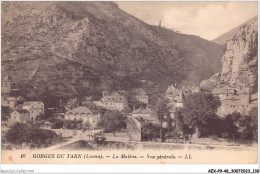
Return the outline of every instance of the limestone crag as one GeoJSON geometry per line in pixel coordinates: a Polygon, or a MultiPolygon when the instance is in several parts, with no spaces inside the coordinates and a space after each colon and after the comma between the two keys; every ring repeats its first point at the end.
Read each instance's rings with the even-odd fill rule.
{"type": "Polygon", "coordinates": [[[218,96],[220,99],[222,104],[218,112],[219,116],[224,116],[232,113],[236,111],[237,112],[248,115],[252,109],[257,107],[258,100],[257,95],[258,91],[257,87],[258,71],[257,62],[258,64],[258,25],[257,18],[255,18],[246,24],[241,26],[237,32],[231,40],[227,41],[227,44],[225,53],[221,59],[222,63],[222,71],[220,75],[214,75],[211,79],[201,82],[200,87],[205,88],[212,91],[213,95],[218,96]]]}
{"type": "Polygon", "coordinates": [[[257,26],[258,26],[257,18],[250,23],[241,27],[237,33],[232,39],[227,42],[227,48],[225,53],[221,60],[222,61],[222,65],[221,80],[228,83],[233,86],[238,88],[242,85],[243,86],[249,87],[251,91],[257,82],[257,65],[258,57],[257,53],[258,49],[257,50],[258,44],[258,30],[257,26]]]}

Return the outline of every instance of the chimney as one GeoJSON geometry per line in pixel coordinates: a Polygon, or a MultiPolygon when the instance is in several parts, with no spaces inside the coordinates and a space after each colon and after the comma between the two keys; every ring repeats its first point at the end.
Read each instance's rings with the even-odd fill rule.
{"type": "Polygon", "coordinates": [[[133,111],[135,111],[135,104],[133,107],[133,111]]]}
{"type": "Polygon", "coordinates": [[[103,98],[105,96],[104,92],[105,93],[103,90],[102,94],[103,98]]]}

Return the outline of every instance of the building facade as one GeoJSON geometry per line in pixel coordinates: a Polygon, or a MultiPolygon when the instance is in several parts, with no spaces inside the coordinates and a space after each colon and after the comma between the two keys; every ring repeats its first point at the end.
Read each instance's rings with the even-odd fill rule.
{"type": "Polygon", "coordinates": [[[134,110],[133,111],[130,115],[131,117],[136,118],[142,118],[152,123],[157,124],[159,123],[158,117],[156,112],[154,111],[150,108],[146,107],[147,108],[142,109],[144,108],[141,108],[134,110]]]}
{"type": "Polygon", "coordinates": [[[89,125],[89,128],[94,129],[98,127],[98,124],[100,120],[100,114],[94,114],[85,106],[80,106],[78,107],[68,111],[65,115],[65,120],[82,121],[82,124],[85,125],[89,125]]]}
{"type": "Polygon", "coordinates": [[[10,118],[8,120],[8,126],[11,126],[15,124],[16,123],[22,123],[24,124],[30,122],[30,112],[28,110],[24,109],[18,109],[20,110],[16,110],[10,114],[10,118]]]}
{"type": "Polygon", "coordinates": [[[112,92],[114,93],[108,94],[107,95],[103,93],[103,97],[100,102],[95,102],[96,105],[97,103],[97,105],[105,108],[111,110],[116,110],[121,111],[127,108],[128,104],[127,100],[124,95],[121,95],[116,92],[112,92]]]}
{"type": "Polygon", "coordinates": [[[2,81],[1,92],[5,97],[5,95],[9,95],[11,93],[11,89],[12,79],[9,75],[7,75],[5,76],[4,77],[2,81]]]}
{"type": "Polygon", "coordinates": [[[35,119],[36,121],[37,116],[44,115],[44,103],[40,101],[27,101],[22,104],[22,109],[27,109],[25,110],[29,111],[30,115],[30,122],[33,124],[35,124],[35,119]]]}
{"type": "Polygon", "coordinates": [[[1,99],[1,106],[7,106],[13,109],[15,109],[15,108],[19,102],[22,102],[23,100],[23,98],[21,97],[14,97],[6,96],[2,96],[1,99]]]}
{"type": "Polygon", "coordinates": [[[215,96],[219,97],[220,101],[221,101],[221,105],[217,112],[218,115],[223,117],[234,112],[239,112],[242,114],[249,114],[251,108],[250,107],[250,93],[249,88],[245,88],[237,89],[230,86],[221,86],[223,87],[216,88],[212,90],[212,94],[215,96]]]}

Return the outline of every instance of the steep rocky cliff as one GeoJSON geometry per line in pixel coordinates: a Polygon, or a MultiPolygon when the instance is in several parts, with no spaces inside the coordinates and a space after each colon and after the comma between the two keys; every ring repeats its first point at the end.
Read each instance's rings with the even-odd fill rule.
{"type": "Polygon", "coordinates": [[[113,2],[2,2],[2,75],[9,74],[13,79],[19,83],[27,83],[31,84],[37,89],[48,87],[52,93],[59,95],[64,95],[74,93],[101,91],[101,88],[112,88],[115,90],[121,90],[136,86],[140,80],[146,79],[157,83],[162,89],[172,83],[197,84],[202,80],[208,78],[215,73],[221,71],[221,65],[220,58],[223,54],[223,47],[198,37],[176,33],[170,30],[156,26],[151,26],[124,12],[113,2]]]}
{"type": "Polygon", "coordinates": [[[241,26],[235,36],[230,40],[227,43],[226,51],[224,55],[221,60],[222,61],[222,65],[221,80],[230,84],[235,87],[238,87],[242,85],[248,87],[253,91],[257,90],[256,86],[257,84],[257,75],[258,70],[257,66],[258,58],[258,22],[256,18],[246,25],[241,26]]]}
{"type": "Polygon", "coordinates": [[[212,76],[210,79],[202,81],[200,84],[201,88],[212,92],[212,93],[220,98],[222,105],[219,110],[219,115],[225,115],[235,112],[233,111],[239,112],[243,114],[249,114],[252,109],[258,107],[258,20],[259,19],[255,18],[247,23],[239,27],[233,38],[227,41],[225,54],[221,57],[222,67],[222,71],[212,76]]]}

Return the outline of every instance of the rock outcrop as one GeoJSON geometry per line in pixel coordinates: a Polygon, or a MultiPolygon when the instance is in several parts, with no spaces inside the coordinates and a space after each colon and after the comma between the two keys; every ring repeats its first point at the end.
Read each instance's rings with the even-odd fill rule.
{"type": "Polygon", "coordinates": [[[219,115],[224,116],[232,113],[236,111],[246,115],[250,113],[253,108],[257,107],[258,100],[257,96],[258,92],[258,30],[258,21],[256,17],[254,19],[244,25],[242,25],[232,39],[227,41],[227,44],[225,53],[221,59],[222,63],[222,69],[221,73],[215,75],[208,80],[201,82],[200,87],[208,90],[221,99],[222,105],[218,112],[219,115]]]}
{"type": "Polygon", "coordinates": [[[242,85],[250,88],[251,92],[257,89],[253,89],[257,82],[257,73],[258,51],[258,24],[257,18],[249,23],[249,24],[241,26],[237,33],[232,39],[227,42],[227,46],[226,51],[222,59],[222,65],[221,80],[237,88],[238,88],[242,85]]]}

